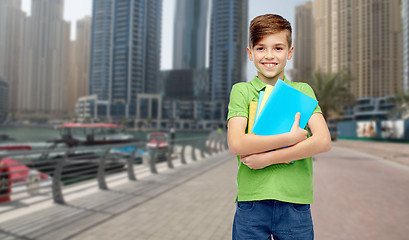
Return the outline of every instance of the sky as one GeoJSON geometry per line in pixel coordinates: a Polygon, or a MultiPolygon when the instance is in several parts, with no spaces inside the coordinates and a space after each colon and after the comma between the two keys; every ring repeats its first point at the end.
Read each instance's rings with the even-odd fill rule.
{"type": "MultiPolygon", "coordinates": [[[[308,0],[293,0],[289,1],[281,0],[249,0],[249,13],[248,11],[249,22],[256,16],[268,13],[272,13],[281,15],[292,23],[293,33],[295,28],[294,23],[295,6],[305,3],[308,0]]],[[[172,69],[173,27],[175,4],[175,0],[163,0],[162,36],[161,69],[166,70],[172,69]]],[[[91,17],[92,9],[92,0],[65,0],[64,13],[64,19],[71,22],[71,40],[75,39],[75,21],[82,18],[87,15],[91,17]]],[[[252,62],[248,61],[247,64],[247,79],[250,80],[258,73],[252,62]]],[[[22,8],[24,11],[29,12],[31,0],[22,0],[23,4],[22,8]]],[[[286,70],[290,70],[293,66],[292,59],[287,63],[286,70]]],[[[295,49],[295,55],[296,53],[296,47],[295,49]]]]}

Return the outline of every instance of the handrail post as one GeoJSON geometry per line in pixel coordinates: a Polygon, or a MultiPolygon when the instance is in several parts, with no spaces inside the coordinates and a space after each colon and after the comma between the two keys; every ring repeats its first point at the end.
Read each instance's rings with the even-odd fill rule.
{"type": "Polygon", "coordinates": [[[223,149],[223,138],[222,134],[219,134],[218,145],[219,152],[221,152],[223,149]]]}
{"type": "Polygon", "coordinates": [[[200,141],[201,145],[200,143],[200,153],[202,158],[205,158],[204,150],[206,142],[206,139],[203,140],[202,138],[200,141]]]}
{"type": "Polygon", "coordinates": [[[156,160],[157,156],[157,152],[155,149],[151,151],[151,155],[149,159],[149,164],[151,173],[156,174],[158,173],[156,167],[156,160]]]}
{"type": "MultiPolygon", "coordinates": [[[[52,193],[54,202],[58,204],[65,204],[65,202],[62,191],[61,183],[62,169],[64,165],[68,160],[68,155],[70,154],[71,150],[67,150],[64,155],[63,159],[57,160],[54,171],[52,185],[52,193]]],[[[48,151],[46,154],[47,158],[48,156],[48,151]]]]}
{"type": "Polygon", "coordinates": [[[105,172],[105,162],[106,158],[108,155],[111,149],[111,147],[108,147],[108,148],[103,156],[100,158],[98,168],[98,184],[100,189],[104,190],[108,190],[107,183],[106,185],[105,172]]]}
{"type": "Polygon", "coordinates": [[[191,145],[192,147],[191,154],[193,162],[194,161],[196,161],[197,160],[195,152],[196,145],[196,141],[193,141],[191,145]]]}
{"type": "Polygon", "coordinates": [[[224,137],[224,149],[227,150],[229,149],[228,142],[227,134],[225,134],[224,137]]]}
{"type": "Polygon", "coordinates": [[[186,142],[183,142],[183,143],[181,151],[181,163],[183,164],[187,164],[186,161],[185,154],[186,142]]]}
{"type": "MultiPolygon", "coordinates": [[[[172,148],[168,148],[166,155],[166,159],[168,168],[172,169],[173,168],[174,168],[172,161],[172,148]]],[[[172,146],[173,148],[173,143],[172,146]]]]}
{"type": "Polygon", "coordinates": [[[211,146],[213,153],[218,153],[217,148],[217,136],[213,136],[213,137],[212,141],[211,146]]]}
{"type": "Polygon", "coordinates": [[[205,141],[205,146],[207,154],[211,156],[213,154],[212,152],[211,145],[211,141],[212,139],[211,134],[205,141]]]}
{"type": "Polygon", "coordinates": [[[134,158],[137,148],[137,146],[136,145],[134,149],[131,154],[131,155],[127,160],[127,169],[128,179],[132,181],[136,181],[137,180],[134,172],[134,165],[133,167],[134,158]]]}

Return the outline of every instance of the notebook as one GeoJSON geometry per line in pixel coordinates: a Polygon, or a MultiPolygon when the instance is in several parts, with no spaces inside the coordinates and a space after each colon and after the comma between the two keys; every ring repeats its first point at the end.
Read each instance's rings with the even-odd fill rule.
{"type": "Polygon", "coordinates": [[[300,111],[301,115],[299,126],[304,129],[307,123],[318,103],[318,101],[303,93],[281,80],[278,80],[271,92],[262,109],[258,109],[259,112],[252,127],[252,132],[258,135],[274,135],[289,132],[294,122],[295,114],[300,111]]]}

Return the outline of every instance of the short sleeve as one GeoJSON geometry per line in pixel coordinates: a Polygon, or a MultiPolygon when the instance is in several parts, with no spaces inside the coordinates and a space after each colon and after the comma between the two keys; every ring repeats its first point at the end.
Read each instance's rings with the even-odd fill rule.
{"type": "MultiPolygon", "coordinates": [[[[311,97],[316,100],[317,100],[317,99],[311,86],[305,83],[304,82],[303,92],[307,95],[311,97]]],[[[316,113],[322,113],[321,109],[319,105],[319,101],[314,111],[313,110],[313,114],[316,113]]]]}
{"type": "Polygon", "coordinates": [[[245,83],[239,83],[234,85],[233,86],[230,95],[230,99],[228,107],[228,110],[227,123],[230,118],[239,116],[248,118],[249,105],[248,98],[248,92],[246,88],[245,83]]]}

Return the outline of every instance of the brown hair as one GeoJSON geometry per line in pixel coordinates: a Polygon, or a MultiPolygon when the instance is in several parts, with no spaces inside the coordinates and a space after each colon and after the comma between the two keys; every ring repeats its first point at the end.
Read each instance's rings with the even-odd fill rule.
{"type": "Polygon", "coordinates": [[[287,39],[290,48],[292,44],[292,30],[290,22],[286,20],[286,19],[279,15],[271,14],[261,15],[256,17],[251,21],[249,29],[249,45],[251,49],[263,38],[267,35],[277,33],[283,31],[288,30],[287,39]]]}

